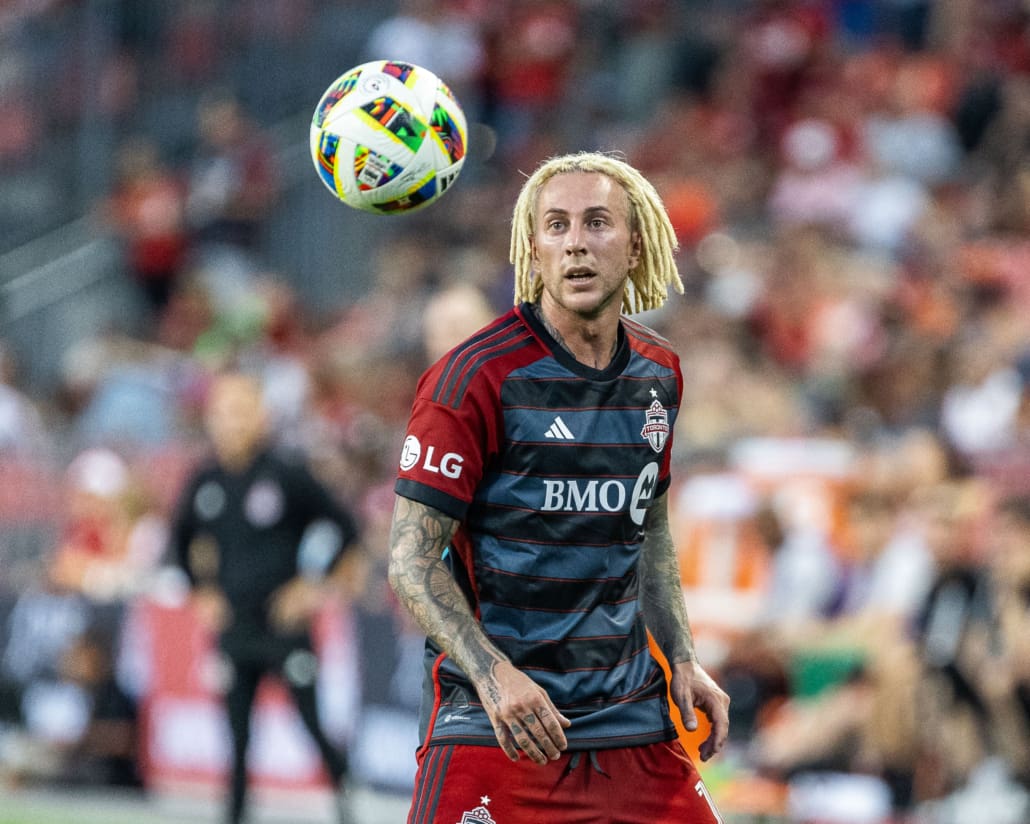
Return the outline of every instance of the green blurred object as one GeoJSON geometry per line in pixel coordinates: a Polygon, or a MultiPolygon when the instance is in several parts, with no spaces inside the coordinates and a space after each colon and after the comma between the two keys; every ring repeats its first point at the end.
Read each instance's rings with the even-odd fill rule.
{"type": "Polygon", "coordinates": [[[812,698],[831,688],[847,681],[861,670],[865,664],[865,654],[862,649],[854,647],[834,647],[822,649],[805,650],[794,655],[791,662],[790,675],[793,696],[800,698],[812,698]]]}

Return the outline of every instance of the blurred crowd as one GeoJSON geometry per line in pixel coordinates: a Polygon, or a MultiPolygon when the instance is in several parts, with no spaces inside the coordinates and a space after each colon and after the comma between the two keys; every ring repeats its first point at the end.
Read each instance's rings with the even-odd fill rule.
{"type": "Polygon", "coordinates": [[[672,500],[685,593],[702,660],[732,694],[730,750],[705,776],[725,809],[810,822],[1030,821],[1030,9],[1018,0],[731,0],[705,3],[670,0],[412,0],[383,4],[305,0],[201,0],[180,4],[36,0],[0,9],[0,173],[6,181],[46,180],[39,146],[86,113],[63,87],[56,101],[39,95],[32,68],[56,53],[36,48],[58,18],[90,6],[115,16],[97,93],[114,142],[106,184],[82,209],[121,244],[125,280],[136,287],[148,321],[138,335],[106,330],[68,344],[58,389],[43,394],[19,383],[16,359],[0,352],[0,699],[0,774],[83,778],[86,751],[96,758],[95,780],[135,782],[132,722],[146,679],[119,664],[126,604],[174,589],[163,555],[168,508],[202,448],[198,412],[213,373],[230,364],[261,374],[279,442],[307,454],[323,478],[360,513],[374,568],[356,610],[388,622],[384,638],[412,632],[393,609],[383,574],[395,462],[416,379],[426,365],[511,303],[508,215],[523,174],[552,153],[583,148],[619,150],[659,187],[678,233],[685,295],[640,318],[674,343],[682,359],[686,390],[678,419],[672,500]],[[458,185],[430,210],[388,221],[381,243],[354,253],[369,288],[338,306],[306,306],[290,273],[269,270],[261,240],[289,185],[321,186],[313,173],[290,184],[270,127],[276,119],[310,109],[335,71],[304,78],[316,57],[332,53],[338,70],[375,56],[409,60],[437,71],[457,93],[471,120],[469,163],[458,185]]]}

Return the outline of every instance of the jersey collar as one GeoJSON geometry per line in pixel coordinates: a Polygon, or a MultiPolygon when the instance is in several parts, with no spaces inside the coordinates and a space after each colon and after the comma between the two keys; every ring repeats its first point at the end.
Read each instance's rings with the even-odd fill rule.
{"type": "Polygon", "coordinates": [[[624,326],[620,320],[617,332],[617,341],[615,354],[608,366],[599,370],[581,363],[556,341],[537,316],[530,302],[524,302],[517,307],[518,313],[524,322],[560,364],[575,374],[588,380],[601,381],[611,380],[619,376],[630,362],[630,348],[627,343],[624,326]]]}

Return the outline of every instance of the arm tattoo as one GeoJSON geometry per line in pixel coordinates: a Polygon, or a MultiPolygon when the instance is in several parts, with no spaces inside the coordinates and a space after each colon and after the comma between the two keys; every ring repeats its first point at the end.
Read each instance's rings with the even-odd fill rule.
{"type": "Polygon", "coordinates": [[[399,598],[425,633],[437,643],[465,672],[477,687],[486,693],[479,696],[495,703],[501,698],[498,689],[489,678],[495,665],[506,660],[486,636],[442,557],[443,552],[459,526],[456,520],[428,506],[397,496],[390,536],[389,582],[399,598]]]}
{"type": "Polygon", "coordinates": [[[645,537],[640,559],[641,601],[645,621],[657,644],[670,663],[690,662],[695,659],[694,646],[681,586],[677,555],[670,532],[668,519],[667,498],[663,495],[648,509],[645,537]]]}

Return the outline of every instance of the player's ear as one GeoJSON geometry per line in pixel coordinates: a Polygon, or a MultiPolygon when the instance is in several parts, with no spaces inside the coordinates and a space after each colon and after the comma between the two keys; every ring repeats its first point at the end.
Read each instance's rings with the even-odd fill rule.
{"type": "Polygon", "coordinates": [[[642,237],[638,231],[634,231],[631,235],[630,249],[629,254],[629,270],[631,271],[637,268],[641,260],[642,252],[642,237]]]}

